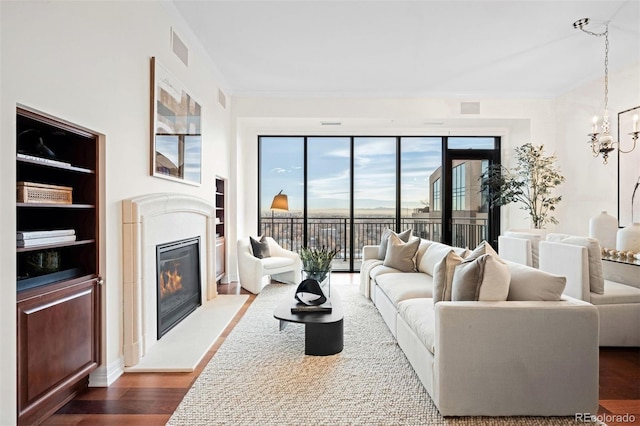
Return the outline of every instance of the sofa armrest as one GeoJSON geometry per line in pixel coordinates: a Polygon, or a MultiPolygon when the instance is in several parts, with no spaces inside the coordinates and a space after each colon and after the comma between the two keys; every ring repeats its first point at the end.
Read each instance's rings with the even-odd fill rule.
{"type": "Polygon", "coordinates": [[[566,277],[566,285],[563,293],[569,296],[585,301],[590,302],[590,291],[589,274],[588,253],[587,248],[575,245],[551,242],[547,241],[541,241],[539,247],[539,269],[547,272],[566,277]]]}
{"type": "Polygon", "coordinates": [[[542,415],[572,415],[579,412],[597,412],[598,406],[599,349],[598,344],[599,325],[597,308],[589,303],[570,298],[559,301],[505,302],[440,302],[435,305],[434,399],[442,415],[542,415]]]}
{"type": "Polygon", "coordinates": [[[377,259],[378,255],[379,245],[364,245],[362,249],[362,260],[364,261],[372,259],[377,259]]]}

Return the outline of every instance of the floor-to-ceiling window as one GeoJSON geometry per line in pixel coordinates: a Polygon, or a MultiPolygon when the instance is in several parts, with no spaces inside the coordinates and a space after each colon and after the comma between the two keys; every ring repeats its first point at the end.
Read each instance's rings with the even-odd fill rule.
{"type": "Polygon", "coordinates": [[[261,136],[259,140],[260,196],[259,228],[262,233],[272,236],[286,248],[297,250],[303,246],[336,248],[340,251],[333,264],[333,270],[359,270],[363,245],[378,244],[383,230],[388,227],[397,231],[412,228],[416,236],[442,242],[472,245],[489,236],[490,218],[487,212],[486,197],[479,193],[479,174],[492,162],[499,162],[499,138],[398,137],[308,136],[299,137],[261,136]],[[289,211],[271,209],[272,198],[282,190],[289,198],[289,211]]]}
{"type": "Polygon", "coordinates": [[[306,181],[307,199],[306,242],[305,246],[319,248],[324,247],[335,248],[339,250],[332,264],[334,270],[350,270],[349,264],[351,244],[349,229],[350,225],[351,185],[351,140],[347,137],[308,137],[307,142],[307,177],[306,181]]]}
{"type": "Polygon", "coordinates": [[[304,178],[304,157],[305,137],[271,137],[261,140],[260,149],[259,174],[260,178],[259,205],[260,229],[263,234],[275,238],[285,249],[298,250],[302,245],[303,222],[304,212],[304,191],[305,187],[304,178]],[[280,191],[287,195],[288,205],[288,210],[276,209],[270,209],[274,198],[280,191]]]}
{"type": "Polygon", "coordinates": [[[400,160],[398,168],[400,172],[400,191],[399,198],[400,212],[402,224],[401,229],[412,228],[415,236],[440,242],[442,225],[440,204],[439,179],[435,182],[430,181],[431,177],[440,169],[442,161],[442,137],[401,137],[400,142],[400,160]]]}

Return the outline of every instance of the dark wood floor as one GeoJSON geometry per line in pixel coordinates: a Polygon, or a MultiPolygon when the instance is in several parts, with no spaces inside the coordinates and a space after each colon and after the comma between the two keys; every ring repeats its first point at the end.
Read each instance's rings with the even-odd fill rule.
{"type": "MultiPolygon", "coordinates": [[[[250,297],[204,358],[195,371],[191,373],[129,373],[122,376],[108,388],[91,388],[86,392],[68,403],[43,424],[48,425],[137,425],[152,426],[165,424],[195,380],[256,297],[233,284],[218,285],[219,294],[250,294],[250,297]]],[[[600,403],[599,416],[632,414],[635,418],[634,423],[607,421],[608,426],[640,425],[640,348],[600,348],[600,403]]],[[[333,274],[332,285],[337,285],[358,282],[358,274],[333,274]]]]}

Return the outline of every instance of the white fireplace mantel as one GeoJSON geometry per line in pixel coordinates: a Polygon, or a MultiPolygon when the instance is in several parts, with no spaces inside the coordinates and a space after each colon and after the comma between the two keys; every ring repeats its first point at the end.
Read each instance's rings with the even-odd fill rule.
{"type": "Polygon", "coordinates": [[[206,200],[185,194],[165,193],[155,193],[122,201],[123,251],[123,283],[124,337],[123,346],[125,367],[137,365],[140,360],[157,341],[156,260],[156,245],[193,237],[200,237],[201,241],[200,249],[202,286],[202,293],[209,300],[217,296],[215,276],[215,206],[206,200]]]}

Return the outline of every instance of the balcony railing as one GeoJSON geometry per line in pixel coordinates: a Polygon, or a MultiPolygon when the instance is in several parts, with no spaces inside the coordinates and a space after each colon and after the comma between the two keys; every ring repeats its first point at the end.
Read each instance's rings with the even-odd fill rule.
{"type": "MultiPolygon", "coordinates": [[[[317,248],[326,247],[331,249],[340,248],[334,260],[333,266],[335,270],[349,270],[351,246],[353,245],[354,269],[358,271],[361,260],[362,248],[365,245],[377,245],[385,228],[395,229],[396,222],[394,218],[355,217],[353,224],[353,242],[350,241],[351,231],[351,224],[349,218],[321,217],[312,217],[307,219],[307,229],[308,242],[304,242],[304,223],[301,217],[261,217],[261,234],[273,237],[282,247],[296,252],[303,247],[317,248]]],[[[454,246],[474,248],[483,240],[487,238],[487,219],[481,218],[453,218],[452,223],[452,232],[454,246]]],[[[440,241],[442,233],[442,223],[440,218],[402,218],[400,229],[412,228],[415,236],[435,241],[440,241]]]]}

